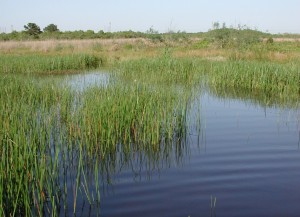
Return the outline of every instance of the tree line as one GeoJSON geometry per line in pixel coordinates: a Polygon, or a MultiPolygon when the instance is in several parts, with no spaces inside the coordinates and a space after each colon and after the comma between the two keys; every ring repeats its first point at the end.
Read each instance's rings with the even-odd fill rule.
{"type": "Polygon", "coordinates": [[[281,37],[295,37],[300,38],[299,34],[294,35],[290,34],[282,35],[274,35],[256,30],[254,30],[246,26],[237,26],[239,28],[227,27],[225,23],[221,24],[217,22],[213,22],[212,29],[206,32],[190,33],[179,31],[176,32],[172,31],[165,33],[160,33],[151,27],[145,32],[126,31],[112,32],[105,32],[101,30],[97,32],[90,30],[85,31],[81,30],[69,31],[60,31],[57,25],[51,23],[42,29],[35,23],[29,23],[24,26],[24,30],[20,31],[13,31],[10,33],[0,33],[0,41],[17,40],[32,40],[63,39],[94,39],[98,38],[100,39],[123,38],[147,38],[157,42],[162,42],[166,40],[187,40],[191,37],[197,37],[216,42],[222,47],[232,46],[238,44],[251,44],[259,42],[262,38],[281,37]]]}
{"type": "Polygon", "coordinates": [[[145,32],[136,32],[129,30],[130,31],[110,32],[105,32],[101,30],[97,32],[90,30],[82,31],[84,30],[66,31],[60,31],[57,25],[53,24],[48,24],[45,28],[41,29],[36,23],[29,23],[24,26],[24,30],[20,31],[13,31],[10,33],[0,33],[0,40],[4,41],[13,40],[19,40],[54,39],[91,39],[100,38],[104,39],[117,38],[148,38],[159,41],[163,40],[162,35],[156,31],[151,28],[145,32]]]}

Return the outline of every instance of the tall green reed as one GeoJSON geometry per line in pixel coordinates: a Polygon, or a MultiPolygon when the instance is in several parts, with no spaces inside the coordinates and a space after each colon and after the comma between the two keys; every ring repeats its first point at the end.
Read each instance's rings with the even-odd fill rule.
{"type": "Polygon", "coordinates": [[[191,85],[199,82],[198,72],[203,68],[204,64],[199,64],[199,60],[192,58],[180,59],[174,58],[168,55],[164,55],[156,58],[149,59],[145,59],[133,60],[122,62],[117,66],[117,70],[119,71],[118,75],[122,79],[130,81],[136,81],[141,83],[170,85],[175,84],[191,85]]]}
{"type": "Polygon", "coordinates": [[[1,92],[0,96],[1,104],[0,108],[1,112],[1,132],[0,136],[1,144],[0,154],[1,158],[1,173],[0,177],[1,181],[1,206],[6,216],[32,215],[32,207],[36,207],[37,213],[41,213],[48,194],[54,193],[49,191],[47,186],[52,185],[49,182],[49,175],[52,176],[49,170],[49,156],[48,154],[50,143],[49,137],[53,118],[50,114],[46,119],[41,116],[50,112],[49,108],[56,102],[57,93],[49,86],[37,87],[35,83],[30,82],[30,80],[22,81],[22,78],[17,78],[9,76],[5,76],[1,81],[1,92]]]}
{"type": "Polygon", "coordinates": [[[82,70],[94,68],[97,68],[104,65],[105,59],[91,54],[73,54],[53,56],[47,55],[34,55],[1,55],[0,58],[1,65],[0,66],[0,73],[8,73],[12,74],[29,73],[62,73],[67,71],[82,70]]]}
{"type": "MultiPolygon", "coordinates": [[[[122,69],[114,74],[115,82],[105,87],[91,87],[82,92],[77,92],[54,82],[43,80],[24,75],[14,75],[7,70],[0,82],[0,92],[1,130],[0,139],[1,143],[0,154],[1,158],[0,189],[1,195],[0,206],[5,216],[38,216],[46,214],[53,215],[59,215],[57,211],[63,203],[64,210],[72,209],[75,214],[78,209],[78,198],[86,198],[90,204],[98,204],[100,199],[99,178],[98,173],[113,170],[122,155],[125,163],[130,161],[130,157],[134,152],[145,153],[150,163],[156,161],[162,153],[168,155],[167,146],[180,145],[186,130],[186,113],[188,96],[186,87],[177,89],[175,85],[184,84],[177,79],[170,87],[164,87],[161,82],[155,81],[159,85],[155,88],[153,83],[148,81],[138,73],[134,76],[137,80],[131,82],[118,80],[117,77],[121,77],[122,69]],[[74,204],[67,204],[71,197],[74,204]],[[91,190],[91,183],[95,186],[96,190],[91,190]],[[69,176],[73,177],[72,181],[67,181],[69,176]]],[[[171,74],[170,65],[164,66],[171,74]]]]}
{"type": "Polygon", "coordinates": [[[299,64],[295,63],[282,64],[276,63],[263,62],[237,61],[228,61],[226,62],[217,62],[211,63],[208,76],[209,83],[212,85],[218,86],[240,88],[251,90],[257,90],[266,92],[275,91],[281,94],[286,94],[293,93],[300,94],[300,68],[299,64]]]}

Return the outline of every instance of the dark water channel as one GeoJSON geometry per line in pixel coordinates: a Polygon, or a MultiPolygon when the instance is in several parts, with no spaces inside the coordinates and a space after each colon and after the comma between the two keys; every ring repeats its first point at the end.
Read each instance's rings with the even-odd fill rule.
{"type": "Polygon", "coordinates": [[[136,160],[134,156],[131,164],[115,170],[109,180],[103,181],[102,185],[100,207],[100,216],[109,217],[120,216],[125,217],[172,216],[176,217],[201,216],[300,216],[300,110],[283,104],[265,105],[262,101],[243,97],[226,97],[222,94],[214,93],[205,88],[192,104],[189,116],[190,120],[186,146],[182,152],[167,159],[158,159],[153,162],[136,160]],[[199,132],[199,124],[196,117],[200,117],[201,127],[199,132]]]}

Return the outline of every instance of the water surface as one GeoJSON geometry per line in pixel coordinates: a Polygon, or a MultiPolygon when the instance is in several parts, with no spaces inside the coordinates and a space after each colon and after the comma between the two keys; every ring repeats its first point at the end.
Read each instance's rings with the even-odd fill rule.
{"type": "Polygon", "coordinates": [[[79,91],[83,91],[88,88],[93,86],[102,87],[107,87],[110,81],[110,78],[109,73],[102,71],[96,71],[92,72],[88,72],[84,74],[80,74],[70,75],[66,78],[67,84],[73,89],[79,91]]]}

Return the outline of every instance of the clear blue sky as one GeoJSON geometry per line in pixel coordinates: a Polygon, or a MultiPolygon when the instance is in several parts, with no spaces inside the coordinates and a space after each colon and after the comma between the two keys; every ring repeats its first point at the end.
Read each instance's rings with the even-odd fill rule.
{"type": "Polygon", "coordinates": [[[221,23],[225,22],[227,26],[245,25],[263,31],[268,31],[274,33],[300,33],[300,0],[202,0],[0,0],[0,32],[11,32],[12,29],[18,31],[23,30],[23,26],[29,22],[33,22],[39,25],[42,29],[50,23],[56,24],[60,30],[64,31],[69,30],[86,30],[90,29],[96,31],[102,30],[107,31],[120,31],[127,30],[140,31],[144,32],[151,27],[161,32],[165,32],[169,30],[176,31],[198,32],[202,31],[206,31],[212,27],[212,23],[217,21],[221,23]]]}

